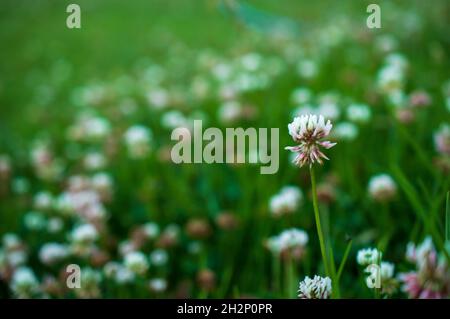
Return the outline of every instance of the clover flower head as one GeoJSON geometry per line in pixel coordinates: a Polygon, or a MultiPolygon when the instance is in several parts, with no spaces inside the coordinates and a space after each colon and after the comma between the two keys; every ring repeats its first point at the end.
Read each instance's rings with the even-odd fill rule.
{"type": "Polygon", "coordinates": [[[289,133],[295,142],[300,145],[286,147],[285,149],[298,153],[294,160],[295,164],[301,167],[307,164],[311,165],[316,162],[322,165],[324,159],[329,159],[326,155],[321,152],[320,147],[327,149],[331,148],[336,144],[329,141],[322,141],[323,138],[329,135],[332,127],[330,120],[326,122],[322,115],[319,116],[310,114],[294,118],[293,122],[288,125],[289,133]]]}
{"type": "Polygon", "coordinates": [[[313,279],[312,279],[307,276],[305,278],[299,285],[299,298],[304,299],[327,299],[331,296],[332,290],[332,285],[330,277],[325,277],[325,278],[315,275],[313,279]]]}
{"type": "Polygon", "coordinates": [[[395,182],[392,177],[386,174],[378,174],[380,175],[373,176],[370,180],[368,186],[369,193],[371,197],[375,200],[380,202],[387,201],[393,198],[396,194],[397,190],[397,186],[395,182]]]}
{"type": "Polygon", "coordinates": [[[298,208],[302,200],[303,196],[302,192],[298,187],[292,186],[284,186],[280,191],[280,192],[271,197],[269,204],[270,208],[270,212],[277,217],[295,212],[298,208]]]}

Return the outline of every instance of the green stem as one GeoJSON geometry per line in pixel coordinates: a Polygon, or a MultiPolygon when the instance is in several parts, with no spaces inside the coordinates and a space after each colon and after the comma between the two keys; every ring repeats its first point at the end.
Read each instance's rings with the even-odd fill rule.
{"type": "Polygon", "coordinates": [[[312,192],[314,212],[317,231],[319,239],[320,247],[323,261],[325,269],[326,276],[331,278],[330,276],[328,262],[325,245],[323,232],[322,230],[319,211],[318,206],[318,202],[316,186],[316,182],[314,169],[312,165],[310,165],[311,184],[312,188],[312,192]]]}

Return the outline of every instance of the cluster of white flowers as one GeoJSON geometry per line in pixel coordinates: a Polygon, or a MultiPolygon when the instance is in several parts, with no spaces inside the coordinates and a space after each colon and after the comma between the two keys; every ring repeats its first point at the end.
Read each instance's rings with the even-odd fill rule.
{"type": "Polygon", "coordinates": [[[303,198],[303,194],[299,188],[294,186],[284,186],[277,195],[272,196],[269,203],[270,211],[273,216],[279,217],[284,215],[293,213],[297,210],[300,205],[303,198]]]}
{"type": "Polygon", "coordinates": [[[298,297],[302,299],[327,299],[331,297],[332,291],[332,283],[330,277],[322,277],[315,275],[313,279],[307,276],[306,276],[304,280],[300,282],[298,291],[299,293],[298,297]]]}
{"type": "Polygon", "coordinates": [[[379,89],[380,88],[381,92],[385,94],[392,103],[397,106],[401,106],[404,101],[404,93],[403,93],[406,71],[408,66],[408,62],[404,56],[398,53],[392,53],[386,57],[384,65],[378,73],[378,77],[377,80],[379,89]]]}
{"type": "Polygon", "coordinates": [[[73,242],[79,244],[88,244],[94,242],[98,237],[98,232],[96,228],[92,225],[90,224],[81,224],[73,229],[70,236],[73,242]]]}
{"type": "Polygon", "coordinates": [[[357,103],[353,103],[348,106],[347,111],[347,117],[350,121],[358,123],[366,123],[370,120],[371,116],[371,111],[368,105],[364,104],[357,103]]]}
{"type": "Polygon", "coordinates": [[[141,125],[134,125],[125,132],[124,137],[128,152],[131,158],[135,158],[136,159],[141,158],[146,156],[150,150],[150,143],[152,138],[152,134],[149,128],[141,125]]]}
{"type": "Polygon", "coordinates": [[[374,200],[384,202],[382,201],[387,201],[391,199],[396,195],[397,191],[397,186],[395,182],[392,177],[387,174],[378,174],[380,175],[373,176],[370,180],[368,186],[368,190],[370,195],[374,200]]]}

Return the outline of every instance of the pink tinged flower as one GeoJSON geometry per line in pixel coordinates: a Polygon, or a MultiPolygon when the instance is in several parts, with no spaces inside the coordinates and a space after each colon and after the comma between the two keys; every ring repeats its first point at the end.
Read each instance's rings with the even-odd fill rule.
{"type": "Polygon", "coordinates": [[[297,165],[301,167],[307,164],[311,165],[316,162],[322,165],[324,159],[329,159],[319,148],[322,147],[328,149],[337,144],[329,141],[322,141],[322,139],[329,135],[332,125],[330,121],[325,122],[324,116],[311,115],[304,115],[294,118],[293,122],[288,125],[289,133],[295,142],[299,144],[295,146],[289,146],[284,149],[298,153],[293,162],[297,165]]]}

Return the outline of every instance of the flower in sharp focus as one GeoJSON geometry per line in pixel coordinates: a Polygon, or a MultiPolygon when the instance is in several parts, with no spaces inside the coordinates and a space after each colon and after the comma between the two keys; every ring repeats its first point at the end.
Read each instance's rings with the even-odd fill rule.
{"type": "Polygon", "coordinates": [[[332,290],[332,285],[330,277],[325,277],[325,278],[315,275],[313,279],[312,279],[307,276],[305,278],[299,285],[299,293],[298,297],[302,299],[327,299],[331,296],[332,290]]]}
{"type": "Polygon", "coordinates": [[[323,138],[329,135],[332,125],[329,119],[326,123],[323,116],[309,115],[302,115],[302,116],[294,118],[293,122],[288,125],[289,133],[295,142],[299,143],[299,145],[287,147],[285,149],[298,153],[294,160],[295,164],[301,167],[307,164],[311,165],[316,162],[320,164],[323,163],[322,159],[329,159],[320,151],[320,146],[328,149],[332,147],[336,144],[329,141],[322,141],[323,138]]]}
{"type": "Polygon", "coordinates": [[[386,174],[382,174],[371,177],[368,187],[370,196],[375,200],[382,202],[387,201],[393,198],[396,194],[397,190],[397,186],[395,182],[392,177],[386,174]]]}

